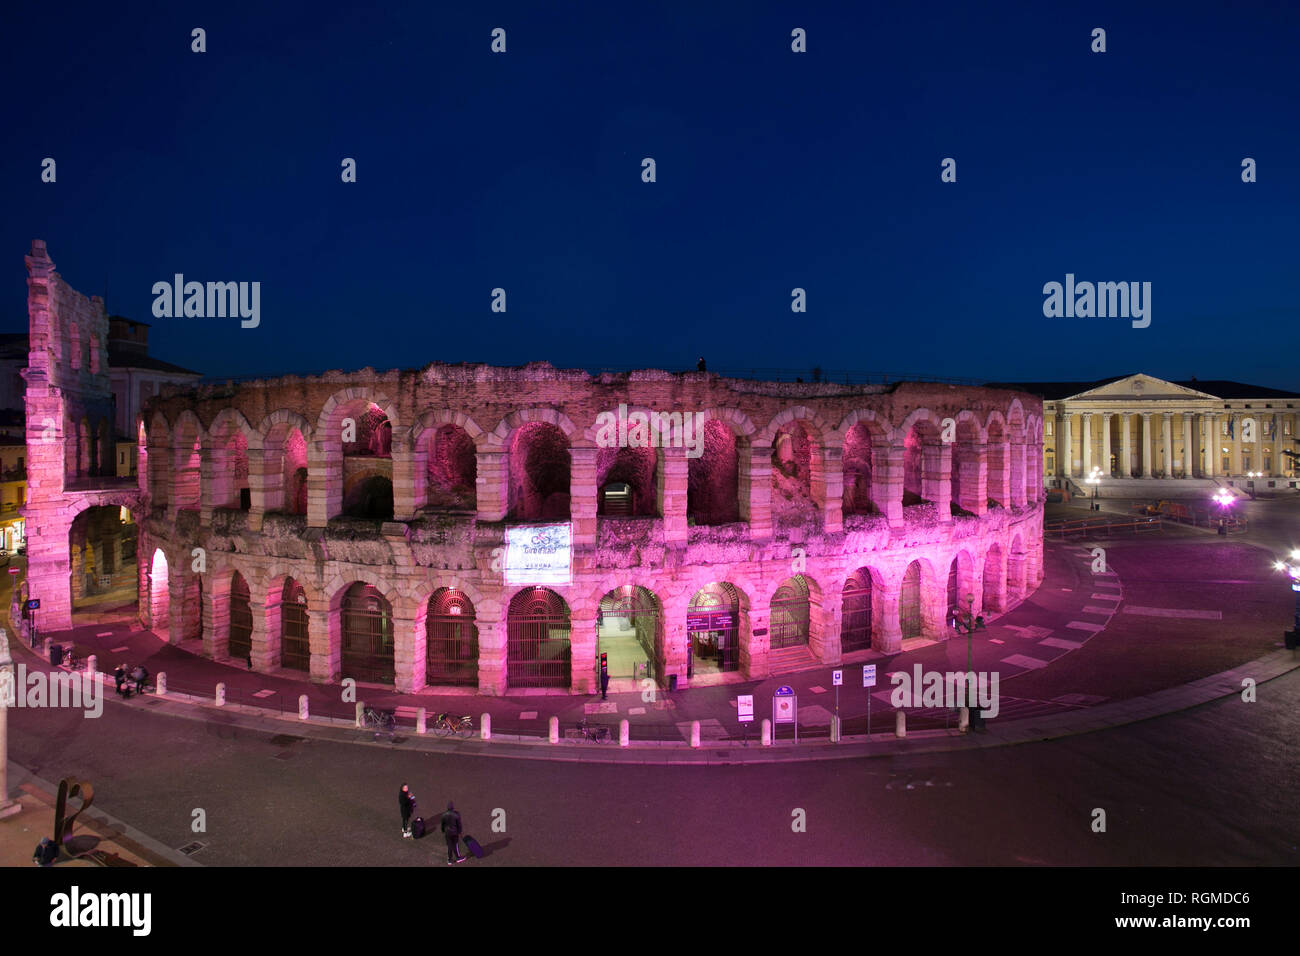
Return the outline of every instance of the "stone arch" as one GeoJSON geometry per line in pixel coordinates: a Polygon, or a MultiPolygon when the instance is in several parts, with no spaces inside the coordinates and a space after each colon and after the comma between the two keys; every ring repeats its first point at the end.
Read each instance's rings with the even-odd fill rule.
{"type": "Polygon", "coordinates": [[[885,498],[890,493],[885,479],[889,472],[889,457],[892,440],[892,428],[872,410],[859,409],[851,412],[842,420],[836,432],[841,454],[842,484],[842,507],[844,516],[884,514],[886,510],[885,498]]]}
{"type": "Polygon", "coordinates": [[[769,649],[775,651],[791,647],[804,646],[819,650],[823,647],[824,635],[822,615],[822,594],[820,586],[811,576],[802,573],[791,576],[780,583],[769,597],[769,649]]]}
{"type": "Polygon", "coordinates": [[[773,444],[779,431],[786,425],[796,421],[806,426],[810,433],[810,437],[815,439],[819,445],[824,445],[838,431],[816,411],[805,406],[794,406],[785,409],[773,417],[767,425],[753,437],[753,444],[761,446],[769,446],[773,444]]]}
{"type": "Polygon", "coordinates": [[[1003,612],[1006,608],[1006,576],[1002,548],[997,542],[992,542],[985,553],[983,567],[982,608],[987,612],[1003,612]]]}
{"type": "Polygon", "coordinates": [[[434,590],[422,604],[416,623],[417,631],[423,630],[425,637],[425,685],[478,686],[479,647],[476,604],[467,593],[458,588],[442,586],[434,590]]]}
{"type": "Polygon", "coordinates": [[[316,440],[329,441],[331,435],[336,435],[341,444],[342,420],[347,416],[343,410],[350,405],[362,402],[375,405],[381,409],[395,433],[400,426],[400,422],[396,413],[396,403],[388,398],[381,391],[365,386],[352,386],[338,391],[330,395],[323,404],[311,437],[316,440]]]}
{"type": "Polygon", "coordinates": [[[687,459],[687,516],[697,524],[726,524],[741,521],[741,475],[748,472],[747,454],[743,459],[744,448],[739,436],[728,420],[710,417],[703,420],[704,436],[701,455],[687,459]]]}
{"type": "Polygon", "coordinates": [[[1016,531],[1013,535],[1010,546],[1007,564],[1007,598],[1008,604],[1018,602],[1024,598],[1029,587],[1028,574],[1028,560],[1025,546],[1020,532],[1016,531]]]}
{"type": "Polygon", "coordinates": [[[333,592],[331,600],[331,643],[337,633],[341,676],[367,683],[394,684],[396,675],[397,592],[363,579],[374,576],[356,568],[344,584],[333,592]]]}
{"type": "Polygon", "coordinates": [[[254,452],[254,461],[260,460],[262,483],[262,510],[266,512],[280,512],[296,515],[306,515],[308,502],[310,425],[304,417],[288,409],[279,409],[266,417],[261,424],[259,442],[260,454],[254,452]]]}
{"type": "Polygon", "coordinates": [[[572,650],[571,643],[572,613],[569,605],[559,593],[549,588],[534,586],[518,590],[510,599],[506,613],[506,678],[509,687],[533,687],[570,688],[572,681],[572,650]]]}
{"type": "Polygon", "coordinates": [[[976,415],[968,410],[962,410],[955,418],[955,435],[951,444],[950,483],[951,513],[955,515],[982,515],[986,512],[985,469],[983,431],[976,415]]]}
{"type": "Polygon", "coordinates": [[[941,509],[940,518],[948,513],[947,502],[939,500],[945,497],[942,480],[947,470],[946,466],[950,460],[950,450],[941,440],[942,419],[928,408],[918,408],[911,412],[898,427],[897,434],[901,436],[903,447],[903,506],[932,502],[941,509]]]}
{"type": "Polygon", "coordinates": [[[1000,411],[995,410],[989,414],[985,428],[986,436],[987,499],[989,507],[1009,508],[1011,504],[1011,491],[1010,470],[1012,466],[1010,450],[1010,438],[1005,420],[1000,411]]]}
{"type": "Polygon", "coordinates": [[[581,431],[565,414],[554,408],[541,406],[517,410],[504,417],[486,437],[482,445],[497,450],[506,450],[514,432],[525,425],[536,422],[553,425],[558,428],[571,443],[581,435],[581,431]]]}
{"type": "Polygon", "coordinates": [[[149,617],[150,629],[165,639],[170,627],[170,566],[165,553],[161,547],[156,547],[150,562],[148,575],[149,617]]]}
{"type": "Polygon", "coordinates": [[[871,649],[874,634],[880,633],[881,624],[880,616],[887,603],[876,598],[876,594],[886,581],[878,570],[868,565],[862,565],[848,575],[841,589],[841,651],[846,654],[871,649]]]}
{"type": "Polygon", "coordinates": [[[172,430],[172,465],[170,503],[173,509],[198,509],[201,505],[200,478],[204,430],[196,415],[187,408],[178,415],[172,430]]]}
{"type": "Polygon", "coordinates": [[[766,662],[767,644],[766,638],[752,638],[749,622],[750,600],[746,591],[730,580],[715,580],[700,584],[690,598],[686,609],[687,617],[685,666],[688,679],[700,670],[731,671],[739,670],[750,672],[756,659],[766,662]],[[750,641],[759,642],[756,648],[750,641]]]}
{"type": "Polygon", "coordinates": [[[957,620],[972,612],[967,597],[973,597],[973,613],[979,613],[981,606],[981,596],[976,587],[978,581],[974,558],[966,548],[960,548],[949,562],[945,599],[947,611],[947,621],[950,627],[957,620]]]}
{"type": "Polygon", "coordinates": [[[558,423],[540,418],[522,422],[510,432],[506,448],[505,474],[507,479],[508,518],[515,521],[560,520],[570,517],[573,473],[573,461],[571,437],[558,423]]]}
{"type": "Polygon", "coordinates": [[[206,459],[206,484],[211,507],[247,510],[251,509],[250,450],[256,450],[261,438],[238,409],[228,407],[219,412],[207,430],[203,452],[206,459]]]}
{"type": "Polygon", "coordinates": [[[265,627],[269,651],[269,660],[287,670],[310,673],[310,616],[308,609],[311,600],[307,586],[302,579],[291,574],[279,574],[269,580],[264,591],[265,627]]]}
{"type": "Polygon", "coordinates": [[[652,679],[661,684],[667,653],[663,603],[653,589],[640,585],[624,583],[610,587],[594,600],[597,611],[597,653],[609,654],[608,671],[611,679],[652,679]]]}

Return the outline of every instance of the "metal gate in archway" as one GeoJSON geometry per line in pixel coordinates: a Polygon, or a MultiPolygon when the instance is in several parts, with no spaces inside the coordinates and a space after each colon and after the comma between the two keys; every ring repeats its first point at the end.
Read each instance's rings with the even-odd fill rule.
{"type": "Polygon", "coordinates": [[[570,613],[566,603],[558,594],[545,588],[536,587],[519,592],[512,600],[508,611],[507,632],[507,683],[515,687],[569,687],[571,683],[570,613]]]}
{"type": "Polygon", "coordinates": [[[612,619],[619,619],[624,625],[620,630],[631,630],[635,633],[637,643],[646,656],[644,672],[639,663],[635,673],[626,667],[622,673],[611,663],[610,677],[629,677],[657,679],[662,653],[658,606],[653,596],[643,587],[624,586],[607,593],[599,602],[598,630],[612,619]]]}
{"type": "Polygon", "coordinates": [[[310,647],[305,593],[301,585],[292,579],[287,579],[282,592],[280,610],[281,618],[281,666],[290,670],[308,671],[310,667],[310,647]]]}
{"type": "Polygon", "coordinates": [[[778,588],[771,602],[770,625],[770,648],[777,649],[805,645],[809,643],[810,611],[810,598],[807,580],[803,575],[798,575],[786,581],[778,588]]]}
{"type": "Polygon", "coordinates": [[[899,619],[902,638],[906,639],[920,636],[922,632],[921,601],[921,571],[919,563],[913,561],[907,568],[903,577],[900,593],[899,619]]]}
{"type": "Polygon", "coordinates": [[[426,622],[426,683],[432,685],[478,686],[478,638],[475,610],[471,601],[460,591],[449,588],[441,588],[431,597],[426,622]]]}
{"type": "Polygon", "coordinates": [[[395,676],[393,623],[389,603],[374,586],[357,583],[352,586],[345,597],[342,609],[342,677],[370,683],[393,683],[395,676]]]}
{"type": "Polygon", "coordinates": [[[870,649],[872,637],[872,597],[870,572],[863,568],[854,572],[847,580],[842,592],[841,647],[843,653],[870,649]]]}
{"type": "Polygon", "coordinates": [[[697,659],[703,665],[715,659],[718,671],[734,671],[740,668],[739,621],[741,611],[739,594],[730,583],[706,585],[693,597],[687,613],[687,677],[693,676],[697,659]]]}
{"type": "Polygon", "coordinates": [[[253,624],[253,617],[250,605],[250,594],[249,587],[243,576],[236,572],[231,581],[229,608],[229,655],[239,660],[250,658],[252,648],[251,639],[253,624]]]}

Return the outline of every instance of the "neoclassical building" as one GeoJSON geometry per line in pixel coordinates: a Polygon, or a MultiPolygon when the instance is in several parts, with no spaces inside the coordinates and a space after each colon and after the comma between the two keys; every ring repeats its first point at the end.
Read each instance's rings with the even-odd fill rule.
{"type": "Polygon", "coordinates": [[[1201,479],[1223,478],[1238,485],[1251,472],[1263,475],[1262,486],[1295,487],[1296,468],[1283,450],[1296,451],[1300,393],[1228,381],[1166,381],[1143,373],[1091,382],[1019,383],[1016,387],[1040,396],[1043,403],[1043,476],[1048,487],[1067,479],[1081,480],[1098,467],[1106,477],[1201,479]]]}
{"type": "MultiPolygon", "coordinates": [[[[334,372],[167,390],[147,403],[137,424],[137,485],[79,492],[61,452],[43,450],[43,479],[28,508],[41,533],[32,550],[31,595],[48,595],[46,629],[71,620],[69,547],[99,526],[81,516],[107,507],[129,512],[138,529],[137,568],[140,619],[160,636],[211,657],[327,683],[348,678],[403,690],[461,687],[492,695],[541,690],[582,694],[595,690],[601,654],[616,681],[652,681],[664,687],[769,676],[819,662],[836,663],[896,652],[908,641],[947,639],[953,608],[995,615],[1022,600],[1042,580],[1042,407],[1031,395],[1011,390],[907,382],[870,386],[763,382],[654,370],[596,376],[539,363],[520,368],[435,363],[416,370],[334,372]],[[636,421],[663,415],[677,427],[649,440],[636,421]]],[[[28,408],[58,415],[64,377],[82,402],[112,401],[105,381],[74,377],[65,360],[68,318],[97,334],[102,303],[77,298],[44,263],[33,260],[33,355],[28,408]]]]}

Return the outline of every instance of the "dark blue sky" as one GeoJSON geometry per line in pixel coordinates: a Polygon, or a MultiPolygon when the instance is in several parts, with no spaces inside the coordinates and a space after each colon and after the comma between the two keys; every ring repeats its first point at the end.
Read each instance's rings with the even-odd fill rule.
{"type": "Polygon", "coordinates": [[[565,3],[341,5],[327,14],[321,4],[9,4],[2,27],[6,146],[0,153],[0,285],[4,329],[25,328],[25,254],[33,237],[45,238],[62,275],[87,294],[108,290],[109,310],[154,323],[153,354],[212,375],[420,366],[430,361],[687,368],[703,353],[713,369],[771,367],[930,373],[998,380],[1086,379],[1140,370],[1170,377],[1228,378],[1300,390],[1297,281],[1300,277],[1300,13],[1279,3],[1220,4],[986,4],[565,3]],[[1042,286],[1070,272],[1082,280],[1152,282],[1152,325],[1136,330],[1124,319],[1044,319],[1042,286]],[[151,286],[178,273],[200,281],[261,281],[261,327],[244,331],[236,319],[153,318],[151,286]],[[340,183],[341,158],[357,158],[358,183],[340,183]],[[208,53],[190,53],[190,29],[206,28],[208,53]],[[808,313],[790,313],[792,287],[807,289],[808,313]],[[939,182],[942,158],[957,159],[957,184],[939,182]],[[807,29],[808,53],[791,53],[791,28],[807,29]],[[1240,161],[1257,159],[1259,183],[1242,184],[1240,161]],[[506,28],[508,53],[490,53],[490,31],[506,28]],[[1108,53],[1090,53],[1090,31],[1106,28],[1108,53]],[[506,288],[508,313],[490,313],[490,291],[506,288]],[[39,181],[43,157],[57,159],[57,184],[39,181]],[[658,161],[658,183],[640,182],[644,156],[658,161]]]}

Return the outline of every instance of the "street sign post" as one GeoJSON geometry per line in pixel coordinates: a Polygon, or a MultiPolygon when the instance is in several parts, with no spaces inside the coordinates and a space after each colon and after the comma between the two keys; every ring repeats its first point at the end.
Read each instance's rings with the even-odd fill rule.
{"type": "Polygon", "coordinates": [[[876,665],[873,664],[869,665],[863,665],[863,686],[868,689],[867,700],[867,734],[869,739],[871,731],[871,694],[870,689],[876,685],[876,665]]]}
{"type": "Polygon", "coordinates": [[[737,700],[737,710],[738,720],[742,723],[743,737],[743,745],[747,747],[747,731],[749,723],[753,721],[754,717],[754,700],[753,695],[738,695],[737,700]]]}
{"type": "Polygon", "coordinates": [[[797,706],[797,698],[792,688],[784,684],[775,691],[772,702],[773,720],[773,738],[776,738],[776,725],[784,723],[790,723],[794,725],[794,741],[796,745],[798,741],[797,706]]]}
{"type": "Polygon", "coordinates": [[[843,683],[843,669],[835,669],[832,673],[833,685],[835,688],[835,726],[836,736],[834,739],[838,740],[839,730],[839,688],[843,683]]]}

